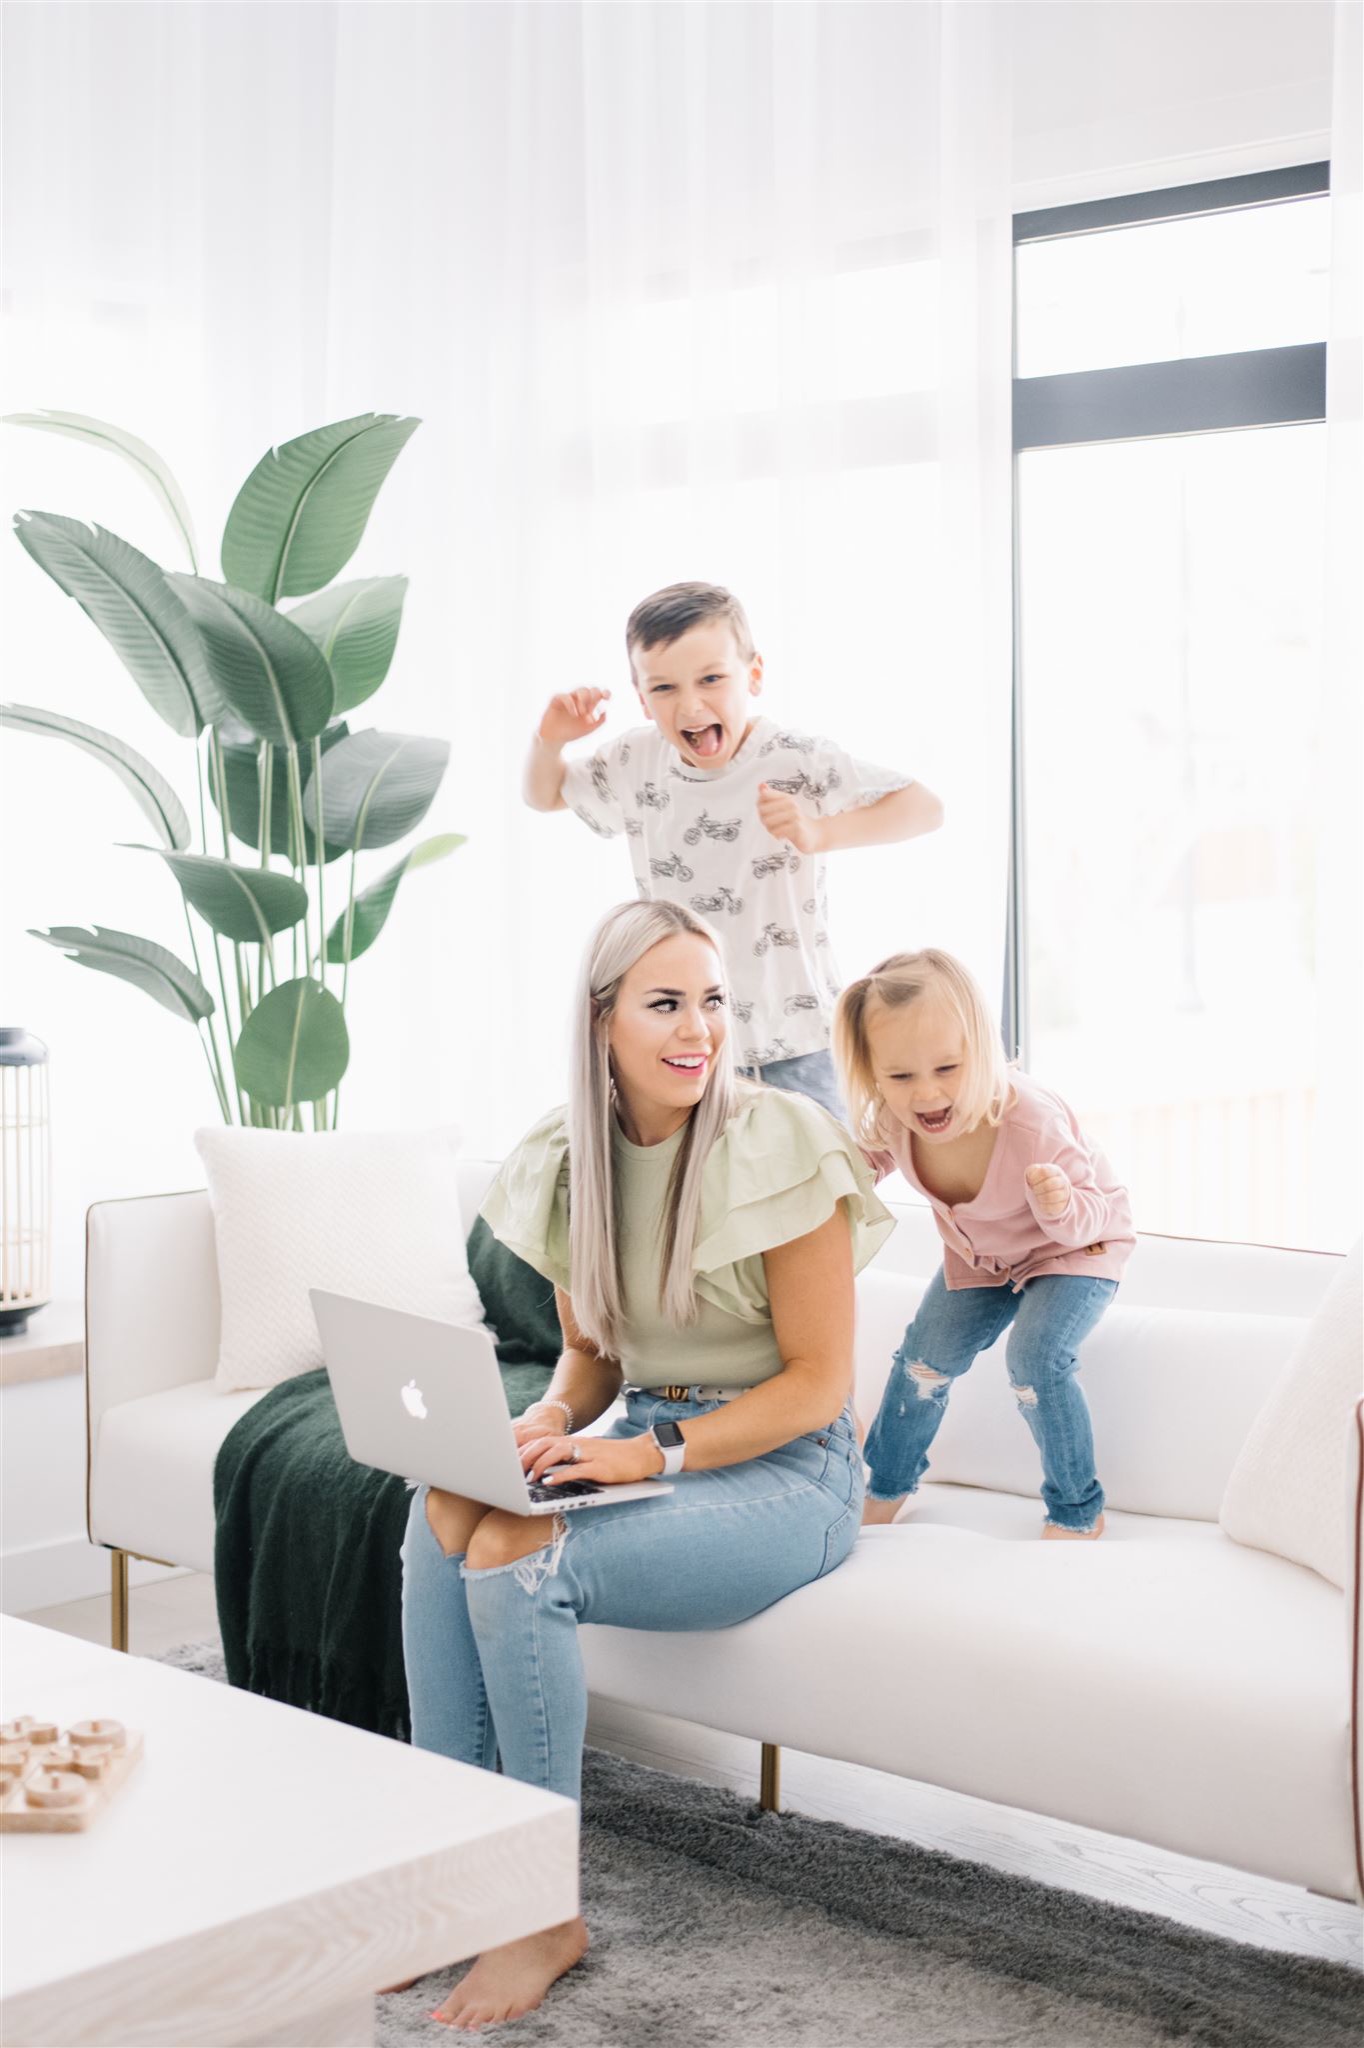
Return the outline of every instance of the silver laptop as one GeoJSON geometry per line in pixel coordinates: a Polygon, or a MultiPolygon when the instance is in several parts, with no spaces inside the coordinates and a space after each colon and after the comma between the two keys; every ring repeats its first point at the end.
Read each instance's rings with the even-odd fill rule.
{"type": "Polygon", "coordinates": [[[567,1479],[556,1485],[528,1481],[522,1467],[492,1338],[486,1330],[463,1327],[313,1288],[310,1294],[347,1450],[357,1462],[525,1516],[655,1499],[674,1488],[655,1480],[610,1486],[567,1479]]]}

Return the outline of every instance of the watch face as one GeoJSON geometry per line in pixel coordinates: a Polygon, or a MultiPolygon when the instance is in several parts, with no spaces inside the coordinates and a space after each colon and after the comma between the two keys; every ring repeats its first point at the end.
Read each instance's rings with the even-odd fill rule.
{"type": "Polygon", "coordinates": [[[657,1443],[666,1450],[676,1448],[683,1445],[685,1441],[679,1425],[671,1421],[665,1421],[655,1425],[652,1432],[657,1443]]]}

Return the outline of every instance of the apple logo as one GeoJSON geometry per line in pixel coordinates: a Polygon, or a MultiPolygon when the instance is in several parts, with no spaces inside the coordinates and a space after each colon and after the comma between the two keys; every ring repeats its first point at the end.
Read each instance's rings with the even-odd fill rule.
{"type": "Polygon", "coordinates": [[[408,1414],[417,1419],[426,1419],[428,1412],[421,1392],[413,1378],[401,1390],[401,1397],[408,1414]]]}

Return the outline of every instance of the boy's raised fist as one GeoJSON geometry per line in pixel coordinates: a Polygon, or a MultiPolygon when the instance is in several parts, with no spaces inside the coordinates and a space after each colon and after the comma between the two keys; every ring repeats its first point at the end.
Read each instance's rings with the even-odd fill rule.
{"type": "Polygon", "coordinates": [[[550,701],[537,727],[537,736],[544,744],[554,747],[562,747],[599,729],[608,715],[603,707],[611,692],[593,688],[584,689],[556,695],[550,701]]]}
{"type": "Polygon", "coordinates": [[[758,789],[757,810],[761,823],[775,839],[787,841],[801,854],[820,851],[822,839],[821,821],[807,815],[792,796],[763,783],[758,789]]]}
{"type": "Polygon", "coordinates": [[[1049,1218],[1059,1217],[1068,1206],[1071,1196],[1071,1185],[1065,1173],[1057,1166],[1045,1164],[1034,1164],[1025,1170],[1025,1179],[1043,1215],[1049,1218]]]}

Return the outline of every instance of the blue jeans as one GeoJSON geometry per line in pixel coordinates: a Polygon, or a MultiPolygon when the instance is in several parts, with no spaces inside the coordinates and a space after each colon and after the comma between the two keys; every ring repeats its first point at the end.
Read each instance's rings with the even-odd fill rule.
{"type": "Polygon", "coordinates": [[[826,1049],[767,1064],[761,1067],[739,1070],[767,1085],[807,1096],[829,1111],[841,1123],[847,1123],[847,1110],[841,1098],[831,1050],[826,1049]]]}
{"type": "Polygon", "coordinates": [[[941,1269],[930,1284],[896,1354],[881,1406],[864,1448],[870,1471],[868,1491],[876,1499],[897,1499],[915,1491],[928,1465],[927,1453],[944,1416],[952,1383],[1012,1324],[1006,1355],[1008,1375],[1021,1413],[1039,1448],[1043,1471],[1042,1496],[1050,1523],[1072,1530],[1091,1530],[1103,1509],[1104,1495],[1095,1472],[1092,1432],[1087,1405],[1076,1379],[1078,1348],[1098,1322],[1117,1289],[1113,1279],[1053,1274],[1038,1275],[1017,1294],[1009,1285],[948,1290],[941,1269]]]}
{"type": "MultiPolygon", "coordinates": [[[[657,1500],[599,1507],[546,1519],[546,1547],[510,1565],[472,1571],[462,1556],[446,1556],[427,1521],[425,1487],[415,1493],[403,1548],[403,1639],[414,1745],[490,1769],[500,1759],[507,1774],[577,1799],[588,1700],[577,1632],[580,1621],[647,1630],[708,1630],[738,1623],[835,1568],[849,1555],[860,1526],[864,1476],[849,1408],[831,1425],[754,1459],[719,1469],[681,1473],[657,1500]]],[[[607,1433],[618,1438],[641,1434],[657,1420],[687,1421],[720,1405],[692,1399],[673,1401],[635,1390],[627,1396],[627,1414],[607,1433]]]]}

